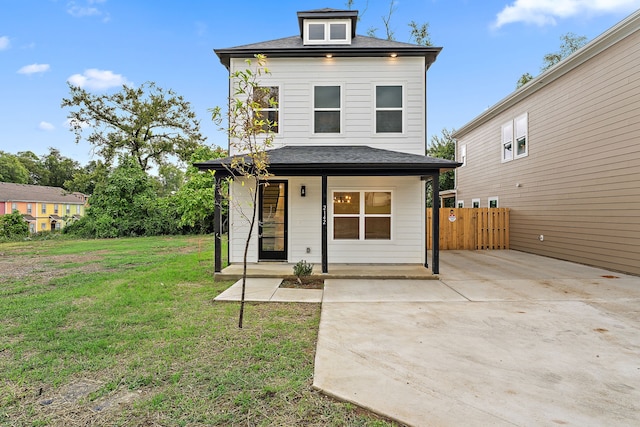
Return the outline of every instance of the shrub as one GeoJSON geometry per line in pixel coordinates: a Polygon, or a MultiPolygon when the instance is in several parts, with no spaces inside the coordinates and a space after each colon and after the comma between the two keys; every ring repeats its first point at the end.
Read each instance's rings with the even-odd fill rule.
{"type": "Polygon", "coordinates": [[[294,265],[293,270],[293,274],[296,276],[299,283],[302,283],[301,277],[310,276],[312,273],[313,265],[308,263],[304,260],[301,260],[294,265]]]}

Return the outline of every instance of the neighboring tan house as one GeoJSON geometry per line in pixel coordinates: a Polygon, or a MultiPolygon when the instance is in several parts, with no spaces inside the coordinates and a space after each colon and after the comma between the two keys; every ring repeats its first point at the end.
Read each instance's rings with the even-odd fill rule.
{"type": "Polygon", "coordinates": [[[513,249],[640,275],[640,12],[639,10],[556,65],[508,96],[454,133],[457,143],[457,159],[464,164],[456,170],[458,206],[473,207],[476,203],[481,207],[497,206],[511,208],[510,244],[513,249]]]}
{"type": "Polygon", "coordinates": [[[58,230],[62,228],[68,223],[74,221],[84,215],[85,205],[87,196],[80,193],[70,193],[61,188],[55,187],[41,186],[0,182],[0,215],[9,214],[17,210],[21,213],[29,225],[29,231],[32,233],[44,231],[58,230]]]}
{"type": "MultiPolygon", "coordinates": [[[[302,260],[322,264],[322,272],[328,272],[330,263],[427,264],[425,237],[425,180],[434,179],[437,184],[439,172],[457,167],[457,162],[426,157],[426,72],[441,49],[356,35],[357,11],[323,9],[298,12],[299,35],[237,47],[214,50],[230,74],[247,68],[246,60],[257,54],[266,54],[270,74],[261,78],[260,85],[268,89],[278,103],[277,107],[270,107],[267,112],[278,124],[273,146],[269,153],[271,178],[269,186],[264,187],[259,201],[260,225],[252,239],[249,263],[272,260],[293,263],[302,260]]],[[[248,227],[234,208],[230,211],[229,263],[241,263],[248,227]]],[[[218,181],[228,175],[229,157],[196,164],[201,170],[215,170],[218,181]]],[[[238,182],[230,188],[236,204],[247,198],[238,182]]],[[[216,239],[216,272],[220,271],[222,263],[219,239],[216,239]]],[[[437,244],[433,253],[432,271],[438,272],[437,244]]],[[[219,237],[220,223],[219,214],[215,226],[219,237]]]]}

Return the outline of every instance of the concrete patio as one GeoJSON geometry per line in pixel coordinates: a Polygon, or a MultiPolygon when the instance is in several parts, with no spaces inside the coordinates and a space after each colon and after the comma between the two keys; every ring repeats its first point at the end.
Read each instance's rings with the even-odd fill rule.
{"type": "Polygon", "coordinates": [[[514,251],[448,252],[442,252],[440,281],[326,280],[315,364],[314,386],[328,394],[350,401],[412,426],[537,426],[541,425],[640,426],[640,278],[514,251]]]}

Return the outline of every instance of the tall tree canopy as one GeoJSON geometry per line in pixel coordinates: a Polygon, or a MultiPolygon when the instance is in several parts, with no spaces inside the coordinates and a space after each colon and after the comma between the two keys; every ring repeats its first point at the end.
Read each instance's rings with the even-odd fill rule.
{"type": "MultiPolygon", "coordinates": [[[[587,38],[584,36],[578,36],[572,32],[568,32],[560,37],[561,42],[559,51],[550,53],[543,56],[543,64],[541,67],[541,73],[549,69],[582,47],[587,43],[587,38]]],[[[527,72],[522,75],[518,80],[516,86],[518,88],[522,87],[535,77],[527,72]]]]}
{"type": "Polygon", "coordinates": [[[183,161],[187,161],[193,152],[205,139],[201,134],[199,122],[189,103],[173,91],[162,89],[152,82],[147,82],[137,88],[124,85],[120,91],[111,95],[95,95],[77,86],[69,84],[70,97],[62,100],[61,106],[72,108],[68,116],[72,130],[75,134],[76,142],[82,141],[85,130],[91,133],[85,138],[107,164],[111,164],[118,154],[125,154],[133,157],[145,172],[154,165],[159,166],[165,163],[172,155],[183,161]]]}
{"type": "Polygon", "coordinates": [[[20,161],[18,157],[12,154],[0,151],[0,182],[6,182],[24,184],[29,183],[29,172],[25,166],[20,161]]]}

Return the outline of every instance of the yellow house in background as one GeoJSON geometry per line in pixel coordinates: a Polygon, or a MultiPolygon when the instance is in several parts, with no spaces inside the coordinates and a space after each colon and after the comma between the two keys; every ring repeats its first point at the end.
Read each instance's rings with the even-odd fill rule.
{"type": "Polygon", "coordinates": [[[41,186],[0,182],[0,215],[9,214],[17,210],[21,213],[29,225],[30,233],[63,229],[65,225],[78,219],[84,215],[86,203],[88,196],[78,192],[71,193],[61,188],[55,187],[41,186]]]}

